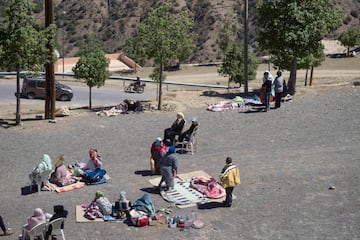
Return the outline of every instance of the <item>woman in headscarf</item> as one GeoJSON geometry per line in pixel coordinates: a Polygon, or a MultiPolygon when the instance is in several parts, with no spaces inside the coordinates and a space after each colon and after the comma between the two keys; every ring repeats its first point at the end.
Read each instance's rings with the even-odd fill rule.
{"type": "Polygon", "coordinates": [[[162,177],[158,186],[160,189],[162,184],[165,180],[166,186],[166,191],[168,191],[174,188],[174,178],[177,174],[178,166],[178,161],[175,152],[176,147],[172,145],[171,147],[170,145],[168,152],[161,158],[160,165],[160,169],[162,177]]]}
{"type": "Polygon", "coordinates": [[[199,124],[196,118],[194,117],[192,117],[191,122],[192,122],[191,125],[188,130],[184,131],[179,137],[179,142],[181,142],[185,140],[189,140],[191,135],[194,131],[199,125],[199,124]]]}
{"type": "Polygon", "coordinates": [[[102,215],[111,215],[112,213],[112,204],[108,199],[103,192],[99,191],[96,191],[94,200],[93,201],[99,208],[102,215]]]}
{"type": "MultiPolygon", "coordinates": [[[[23,228],[25,228],[29,230],[41,223],[46,223],[46,216],[42,209],[40,208],[35,208],[32,216],[28,217],[27,222],[28,223],[24,225],[23,228]]],[[[27,240],[31,238],[27,235],[25,237],[25,233],[23,230],[22,234],[23,238],[21,239],[27,240]]]]}
{"type": "Polygon", "coordinates": [[[162,140],[161,137],[157,137],[155,141],[152,143],[151,148],[151,154],[150,163],[151,171],[152,175],[161,173],[160,172],[160,161],[161,157],[165,155],[167,151],[167,147],[166,146],[162,140]]]}
{"type": "Polygon", "coordinates": [[[176,135],[180,135],[182,131],[185,124],[184,114],[182,112],[178,112],[177,114],[177,118],[176,119],[171,126],[171,127],[164,130],[164,141],[168,139],[173,143],[176,135]]]}
{"type": "Polygon", "coordinates": [[[90,157],[89,161],[84,165],[86,166],[81,166],[82,170],[94,170],[98,168],[101,169],[103,165],[102,160],[102,159],[96,148],[90,148],[89,153],[89,157],[90,157]]]}
{"type": "Polygon", "coordinates": [[[56,160],[54,166],[55,164],[55,171],[52,173],[49,181],[52,183],[56,184],[57,186],[61,187],[77,182],[77,180],[76,178],[72,178],[68,171],[67,167],[64,164],[64,156],[62,153],[56,160]]]}

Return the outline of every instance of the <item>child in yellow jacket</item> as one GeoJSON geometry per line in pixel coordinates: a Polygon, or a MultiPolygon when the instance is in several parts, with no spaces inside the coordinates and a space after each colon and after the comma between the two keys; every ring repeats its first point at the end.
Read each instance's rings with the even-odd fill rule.
{"type": "Polygon", "coordinates": [[[221,172],[220,179],[223,187],[225,188],[226,192],[226,198],[224,202],[223,201],[224,207],[231,207],[232,201],[232,193],[235,186],[241,183],[239,169],[232,162],[232,158],[227,156],[226,160],[226,164],[222,170],[221,172]]]}

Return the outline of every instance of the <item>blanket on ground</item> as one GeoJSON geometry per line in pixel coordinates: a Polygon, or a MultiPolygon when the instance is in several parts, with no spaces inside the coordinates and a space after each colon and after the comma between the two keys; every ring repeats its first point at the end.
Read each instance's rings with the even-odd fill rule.
{"type": "Polygon", "coordinates": [[[232,110],[245,111],[251,110],[251,106],[254,105],[260,105],[262,104],[259,97],[257,95],[253,95],[255,96],[251,98],[243,98],[237,95],[234,99],[221,101],[217,103],[208,103],[208,105],[207,110],[215,112],[220,112],[232,110]]]}

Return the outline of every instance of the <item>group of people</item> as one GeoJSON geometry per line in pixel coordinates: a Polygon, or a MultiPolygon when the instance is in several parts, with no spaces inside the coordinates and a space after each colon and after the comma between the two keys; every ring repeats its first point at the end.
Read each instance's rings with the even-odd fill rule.
{"type": "Polygon", "coordinates": [[[286,92],[287,87],[286,86],[286,82],[282,76],[282,71],[278,70],[276,75],[277,75],[275,79],[273,77],[269,70],[265,71],[263,75],[263,79],[262,90],[264,94],[265,109],[262,111],[266,112],[270,110],[270,98],[273,97],[275,98],[275,109],[280,108],[281,104],[281,98],[284,92],[286,92]]]}

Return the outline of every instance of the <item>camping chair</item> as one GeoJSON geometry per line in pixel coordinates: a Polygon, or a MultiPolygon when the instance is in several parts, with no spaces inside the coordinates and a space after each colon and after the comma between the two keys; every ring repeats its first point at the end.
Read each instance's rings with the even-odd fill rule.
{"type": "Polygon", "coordinates": [[[192,155],[196,152],[197,148],[197,138],[196,136],[200,126],[199,124],[197,127],[195,127],[189,138],[190,139],[185,139],[180,143],[181,147],[181,151],[184,152],[186,149],[186,151],[190,151],[192,155]]]}
{"type": "Polygon", "coordinates": [[[65,237],[64,232],[62,227],[65,220],[65,218],[58,218],[51,221],[52,222],[47,223],[46,228],[46,232],[48,232],[50,225],[51,227],[51,234],[49,235],[49,239],[52,239],[53,236],[56,236],[61,235],[62,239],[65,240],[65,237]]]}
{"type": "Polygon", "coordinates": [[[39,236],[41,240],[45,240],[44,235],[44,234],[46,227],[46,223],[41,223],[35,226],[31,229],[30,230],[28,229],[24,226],[23,228],[23,232],[24,234],[23,239],[26,239],[26,235],[27,235],[31,238],[29,239],[32,240],[38,239],[39,236]]]}
{"type": "Polygon", "coordinates": [[[49,177],[51,173],[54,170],[50,169],[41,173],[33,173],[33,172],[29,174],[30,182],[31,189],[29,190],[32,190],[32,186],[34,182],[36,184],[38,189],[37,188],[39,195],[41,191],[41,186],[44,181],[44,186],[47,186],[48,184],[49,177]]]}

